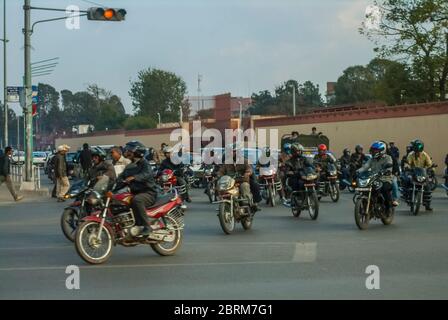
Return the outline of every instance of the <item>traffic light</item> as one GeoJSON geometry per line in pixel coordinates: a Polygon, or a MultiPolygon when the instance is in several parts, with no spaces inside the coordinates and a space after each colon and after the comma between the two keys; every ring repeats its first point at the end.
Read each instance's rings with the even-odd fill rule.
{"type": "Polygon", "coordinates": [[[101,21],[121,21],[125,20],[125,17],[127,13],[125,9],[107,8],[95,7],[91,7],[93,8],[89,8],[87,16],[88,20],[101,21]]]}

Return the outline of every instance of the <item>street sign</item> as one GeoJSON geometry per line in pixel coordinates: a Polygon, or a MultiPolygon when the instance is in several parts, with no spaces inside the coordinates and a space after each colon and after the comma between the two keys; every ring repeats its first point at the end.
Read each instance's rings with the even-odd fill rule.
{"type": "Polygon", "coordinates": [[[10,103],[16,103],[20,101],[20,87],[7,87],[7,102],[10,103]]]}
{"type": "MultiPolygon", "coordinates": [[[[23,109],[25,106],[25,92],[24,87],[17,87],[19,88],[20,104],[23,109]]],[[[37,104],[38,102],[38,87],[36,86],[32,86],[32,104],[37,104]]]]}

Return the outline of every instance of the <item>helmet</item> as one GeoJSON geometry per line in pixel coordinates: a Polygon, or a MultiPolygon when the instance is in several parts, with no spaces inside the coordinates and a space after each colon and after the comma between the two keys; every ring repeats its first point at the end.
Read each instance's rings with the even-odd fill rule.
{"type": "Polygon", "coordinates": [[[146,152],[146,148],[143,144],[138,141],[131,141],[127,143],[124,148],[124,152],[131,152],[135,155],[133,156],[142,157],[144,156],[146,152]]]}
{"type": "Polygon", "coordinates": [[[346,155],[350,155],[351,153],[350,149],[346,148],[343,150],[343,154],[346,155]]]}
{"type": "Polygon", "coordinates": [[[418,139],[411,141],[412,149],[415,152],[422,152],[424,149],[424,143],[420,140],[418,139]]]}
{"type": "Polygon", "coordinates": [[[291,146],[292,155],[293,154],[302,154],[304,152],[304,148],[301,144],[297,143],[293,143],[291,146]]]}
{"type": "Polygon", "coordinates": [[[375,141],[371,146],[370,151],[373,157],[373,158],[377,159],[382,157],[382,156],[386,154],[386,146],[384,142],[380,141],[375,141]]]}
{"type": "Polygon", "coordinates": [[[355,151],[355,152],[360,153],[363,151],[363,146],[359,144],[357,146],[356,144],[355,151]]]}
{"type": "Polygon", "coordinates": [[[291,144],[289,143],[285,143],[284,146],[284,151],[286,154],[290,154],[291,152],[291,144]]]}
{"type": "Polygon", "coordinates": [[[99,148],[93,148],[91,153],[92,157],[97,156],[103,161],[106,159],[106,155],[107,155],[105,151],[103,149],[99,148]]]}
{"type": "Polygon", "coordinates": [[[318,151],[321,152],[326,152],[327,150],[327,146],[324,144],[320,144],[318,147],[318,151]]]}
{"type": "Polygon", "coordinates": [[[270,157],[271,153],[271,151],[270,147],[264,147],[263,149],[263,153],[268,157],[270,157]]]}

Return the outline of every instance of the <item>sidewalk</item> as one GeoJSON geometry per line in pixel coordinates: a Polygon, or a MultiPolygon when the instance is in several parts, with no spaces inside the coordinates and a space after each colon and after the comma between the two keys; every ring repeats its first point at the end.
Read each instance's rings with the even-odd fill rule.
{"type": "MultiPolygon", "coordinates": [[[[42,188],[40,192],[23,192],[19,191],[20,187],[20,185],[15,185],[17,193],[24,196],[24,198],[21,202],[26,202],[35,201],[46,200],[50,199],[49,194],[47,194],[48,186],[42,186],[42,188]]],[[[0,186],[0,204],[8,203],[15,203],[15,202],[5,184],[4,184],[0,186]]]]}

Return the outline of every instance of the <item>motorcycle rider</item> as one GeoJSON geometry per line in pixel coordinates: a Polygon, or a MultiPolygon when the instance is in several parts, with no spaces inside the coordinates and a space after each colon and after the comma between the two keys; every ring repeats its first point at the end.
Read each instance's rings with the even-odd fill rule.
{"type": "Polygon", "coordinates": [[[398,182],[397,180],[400,175],[400,170],[398,162],[398,158],[391,147],[390,147],[388,143],[384,141],[380,141],[383,142],[386,146],[386,154],[390,156],[392,156],[391,157],[393,161],[392,173],[393,177],[392,182],[392,197],[393,201],[392,203],[394,207],[398,206],[399,204],[398,200],[399,198],[399,191],[398,182]]]}
{"type": "Polygon", "coordinates": [[[387,155],[386,150],[386,143],[379,141],[374,141],[370,149],[372,158],[367,161],[361,168],[357,170],[358,173],[362,173],[370,170],[374,174],[381,172],[383,172],[381,179],[383,184],[381,190],[381,192],[386,202],[386,215],[390,215],[392,207],[392,180],[393,178],[392,173],[393,161],[391,156],[387,155]]]}
{"type": "Polygon", "coordinates": [[[308,167],[314,168],[313,161],[304,156],[304,148],[301,144],[297,143],[293,143],[291,146],[291,158],[287,161],[285,165],[287,170],[287,175],[289,178],[289,187],[294,191],[299,191],[304,190],[304,182],[301,178],[303,170],[308,167]]]}
{"type": "Polygon", "coordinates": [[[350,149],[346,148],[343,151],[343,155],[341,156],[339,160],[341,168],[341,172],[342,176],[341,178],[344,184],[349,185],[350,169],[351,153],[350,149]]]}
{"type": "MultiPolygon", "coordinates": [[[[411,169],[418,168],[428,169],[432,166],[432,162],[431,158],[424,150],[424,144],[421,140],[417,139],[411,142],[412,147],[412,151],[410,153],[407,158],[407,163],[411,169]]],[[[429,202],[425,204],[426,211],[432,211],[430,199],[429,202]]],[[[425,194],[431,193],[430,186],[426,184],[424,190],[425,194]]],[[[411,182],[408,180],[406,184],[409,188],[411,182]]],[[[430,198],[429,196],[424,198],[430,198]]]]}
{"type": "Polygon", "coordinates": [[[100,149],[95,149],[91,151],[92,159],[92,163],[93,165],[89,171],[87,177],[88,180],[91,186],[92,184],[94,190],[99,192],[103,192],[107,190],[112,186],[116,179],[115,169],[113,165],[105,161],[106,157],[106,152],[100,149]]]}
{"type": "MultiPolygon", "coordinates": [[[[163,170],[167,169],[172,170],[177,179],[177,186],[185,186],[187,187],[187,182],[183,176],[183,171],[185,167],[184,163],[182,162],[175,164],[172,160],[172,154],[173,150],[169,147],[165,147],[164,152],[164,159],[161,163],[159,169],[159,175],[163,170]]],[[[189,204],[191,201],[191,199],[189,195],[188,188],[187,188],[186,189],[186,193],[182,195],[183,200],[187,201],[189,204]]]]}
{"type": "Polygon", "coordinates": [[[403,157],[400,164],[402,173],[404,173],[408,167],[407,158],[412,151],[412,145],[408,145],[406,148],[406,153],[403,157]]]}
{"type": "MultiPolygon", "coordinates": [[[[260,175],[261,177],[261,172],[263,169],[274,170],[275,174],[275,178],[274,180],[275,184],[279,184],[282,185],[282,182],[280,177],[279,162],[278,160],[276,164],[274,160],[271,156],[272,155],[270,147],[264,147],[262,150],[261,156],[259,158],[256,166],[260,171],[260,175]]],[[[279,190],[280,198],[281,196],[283,202],[287,201],[286,200],[284,189],[283,187],[279,190]]]]}
{"type": "Polygon", "coordinates": [[[364,154],[363,150],[363,146],[358,144],[355,148],[355,152],[351,155],[350,162],[350,181],[351,181],[355,178],[356,172],[356,171],[362,167],[364,163],[365,163],[370,159],[364,154]]]}
{"type": "Polygon", "coordinates": [[[328,164],[333,164],[337,163],[335,158],[332,154],[328,153],[328,149],[326,145],[321,143],[318,147],[318,154],[315,155],[314,160],[315,167],[317,167],[317,171],[320,171],[320,175],[324,177],[325,177],[327,172],[328,166],[328,164]]]}
{"type": "Polygon", "coordinates": [[[154,181],[153,173],[148,162],[143,158],[146,150],[145,146],[138,142],[133,141],[126,144],[124,148],[124,154],[127,159],[131,160],[132,163],[125,168],[123,172],[119,175],[118,180],[123,182],[129,185],[131,191],[134,196],[131,203],[131,207],[134,213],[137,225],[144,227],[141,233],[144,236],[148,236],[152,230],[160,228],[159,224],[152,224],[152,222],[146,213],[146,208],[151,207],[156,202],[157,194],[157,187],[154,181]]]}
{"type": "Polygon", "coordinates": [[[238,163],[238,149],[236,145],[232,145],[232,151],[233,159],[232,163],[228,163],[224,162],[220,167],[218,174],[218,178],[227,175],[235,178],[239,184],[240,182],[239,189],[241,196],[250,200],[248,201],[252,204],[251,207],[253,213],[259,210],[257,203],[261,201],[261,197],[259,187],[256,181],[255,175],[250,164],[249,164],[247,158],[240,162],[244,163],[238,163]]]}

